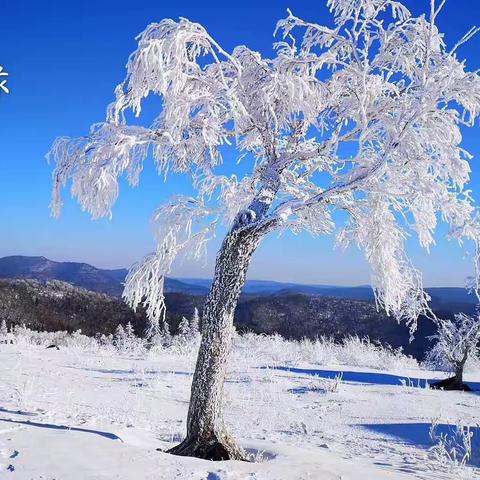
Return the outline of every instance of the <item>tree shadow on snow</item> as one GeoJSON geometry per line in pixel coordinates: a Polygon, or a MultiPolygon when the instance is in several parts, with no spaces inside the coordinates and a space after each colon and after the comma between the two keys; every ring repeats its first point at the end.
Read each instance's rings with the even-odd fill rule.
{"type": "Polygon", "coordinates": [[[38,414],[34,412],[30,412],[19,410],[11,410],[1,407],[0,408],[0,413],[5,413],[17,415],[26,416],[34,416],[38,415],[38,414]]]}
{"type": "MultiPolygon", "coordinates": [[[[114,369],[92,368],[86,367],[68,366],[68,368],[87,371],[105,374],[118,375],[130,375],[134,374],[138,375],[139,372],[131,369],[114,369]]],[[[190,372],[167,370],[148,370],[148,369],[143,372],[147,375],[170,374],[186,376],[192,376],[192,373],[190,372]]]]}
{"type": "MultiPolygon", "coordinates": [[[[395,424],[362,424],[358,426],[382,435],[396,439],[405,444],[420,448],[428,449],[433,446],[430,436],[431,423],[399,423],[395,424]]],[[[470,427],[470,432],[473,433],[472,440],[472,457],[468,463],[472,466],[480,467],[480,427],[470,427]]],[[[436,436],[445,435],[451,438],[455,436],[456,426],[448,424],[438,424],[436,428],[436,436]]]]}
{"type": "Polygon", "coordinates": [[[122,439],[113,433],[96,430],[80,428],[81,427],[70,427],[62,425],[49,424],[29,421],[24,421],[8,419],[0,419],[1,422],[3,422],[21,425],[30,426],[49,429],[71,431],[75,432],[88,433],[94,434],[111,440],[118,440],[123,443],[122,439]]]}
{"type": "MultiPolygon", "coordinates": [[[[426,388],[427,385],[437,381],[437,379],[425,379],[402,376],[377,372],[359,372],[336,370],[306,369],[282,366],[276,367],[267,367],[277,370],[290,372],[300,374],[309,375],[327,379],[334,379],[340,374],[342,374],[342,381],[367,384],[399,386],[404,384],[413,387],[426,388]]],[[[472,389],[473,393],[480,394],[480,382],[470,382],[466,382],[472,389]]],[[[305,391],[309,391],[306,387],[305,391]]]]}

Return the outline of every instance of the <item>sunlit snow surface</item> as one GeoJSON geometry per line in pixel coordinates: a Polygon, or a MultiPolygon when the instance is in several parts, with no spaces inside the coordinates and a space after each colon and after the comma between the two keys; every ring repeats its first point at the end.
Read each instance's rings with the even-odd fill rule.
{"type": "MultiPolygon", "coordinates": [[[[386,371],[343,365],[318,365],[277,361],[269,369],[258,350],[234,352],[226,387],[226,420],[241,444],[258,462],[209,462],[196,459],[175,457],[161,452],[178,442],[183,436],[195,352],[188,355],[161,353],[141,358],[104,352],[90,353],[77,349],[48,349],[26,345],[0,345],[0,479],[66,480],[121,479],[264,480],[394,479],[415,478],[425,479],[474,478],[480,475],[478,451],[472,458],[470,467],[459,472],[439,463],[431,454],[430,425],[435,420],[441,432],[447,432],[457,423],[473,426],[474,448],[478,450],[480,393],[440,392],[423,388],[427,378],[441,378],[443,374],[418,369],[386,371]],[[332,391],[333,379],[340,371],[345,373],[336,391],[332,391]]],[[[465,377],[473,388],[479,388],[480,375],[470,374],[465,377]]]]}

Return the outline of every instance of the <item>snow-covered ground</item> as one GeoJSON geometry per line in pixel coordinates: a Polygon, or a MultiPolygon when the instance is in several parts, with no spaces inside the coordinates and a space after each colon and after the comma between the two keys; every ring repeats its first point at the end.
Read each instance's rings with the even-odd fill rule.
{"type": "MultiPolygon", "coordinates": [[[[274,360],[265,353],[266,345],[241,341],[235,349],[226,386],[226,413],[228,424],[241,444],[256,462],[211,462],[161,453],[183,437],[195,351],[187,354],[165,350],[140,355],[112,353],[109,349],[95,351],[79,348],[48,349],[30,344],[0,345],[0,479],[56,480],[133,479],[243,480],[420,479],[475,478],[480,475],[478,448],[478,415],[480,411],[480,392],[467,393],[434,391],[424,387],[424,379],[443,375],[416,367],[414,361],[399,361],[388,372],[360,366],[339,365],[337,361],[322,365],[291,359],[291,351],[279,349],[274,360]],[[468,468],[453,468],[440,453],[431,450],[432,442],[429,434],[432,423],[438,424],[437,433],[450,435],[457,424],[472,426],[474,453],[468,468]]],[[[474,389],[480,387],[480,375],[466,374],[474,389]]]]}

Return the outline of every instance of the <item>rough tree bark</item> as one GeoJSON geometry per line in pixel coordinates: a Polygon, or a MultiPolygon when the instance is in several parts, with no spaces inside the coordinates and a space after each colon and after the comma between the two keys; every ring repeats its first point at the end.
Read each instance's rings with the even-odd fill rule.
{"type": "Polygon", "coordinates": [[[462,362],[458,364],[455,370],[455,383],[459,386],[463,385],[463,374],[465,362],[463,360],[462,362]]]}
{"type": "Polygon", "coordinates": [[[217,256],[213,282],[203,310],[202,321],[202,339],[192,382],[190,403],[187,421],[187,436],[181,444],[168,451],[176,455],[193,456],[211,460],[246,459],[243,451],[236,444],[225,428],[223,417],[223,389],[232,337],[234,311],[245,280],[247,271],[252,255],[263,237],[263,233],[253,228],[240,228],[237,224],[226,237],[217,256]]]}

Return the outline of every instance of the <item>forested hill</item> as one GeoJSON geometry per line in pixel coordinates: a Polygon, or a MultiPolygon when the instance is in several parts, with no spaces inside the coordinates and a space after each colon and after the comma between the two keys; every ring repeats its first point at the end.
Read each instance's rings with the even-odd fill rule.
{"type": "MultiPolygon", "coordinates": [[[[96,292],[120,297],[123,290],[123,283],[127,274],[127,269],[101,269],[85,263],[69,262],[56,262],[41,256],[10,256],[0,258],[0,278],[11,279],[33,279],[42,281],[59,280],[96,292]]],[[[166,290],[199,295],[207,293],[208,289],[204,287],[192,284],[188,284],[175,279],[166,279],[166,290]]]]}
{"type": "MultiPolygon", "coordinates": [[[[145,330],[146,318],[142,311],[135,313],[120,300],[126,269],[103,270],[84,263],[55,262],[42,257],[14,257],[0,258],[0,292],[0,318],[4,318],[10,323],[24,323],[33,328],[51,330],[63,329],[71,331],[81,329],[85,334],[112,333],[118,324],[132,323],[139,335],[145,330]]],[[[235,322],[238,329],[270,334],[276,332],[290,339],[313,338],[325,335],[340,339],[347,335],[361,335],[397,347],[401,346],[408,353],[421,358],[428,342],[426,338],[434,332],[434,327],[428,320],[420,321],[415,342],[409,343],[409,330],[375,308],[372,291],[369,286],[347,287],[294,284],[257,280],[247,282],[236,312],[235,322]]],[[[174,333],[182,316],[190,317],[195,307],[201,308],[211,281],[204,279],[166,279],[168,320],[174,333]]],[[[439,316],[449,317],[460,311],[472,313],[475,307],[474,297],[463,289],[455,288],[428,289],[432,299],[432,306],[439,316]]]]}
{"type": "Polygon", "coordinates": [[[113,270],[102,270],[85,263],[67,262],[56,262],[40,256],[33,257],[23,256],[8,256],[0,259],[0,278],[19,279],[33,279],[43,281],[58,280],[70,283],[92,291],[117,296],[121,295],[122,289],[122,283],[126,276],[127,270],[123,269],[113,270]]]}
{"type": "MultiPolygon", "coordinates": [[[[235,322],[237,330],[271,334],[276,332],[289,339],[315,338],[324,335],[340,339],[347,335],[369,336],[373,340],[396,347],[403,347],[406,353],[422,358],[428,342],[425,338],[433,333],[433,325],[428,320],[420,321],[415,341],[410,344],[408,329],[403,325],[399,325],[391,318],[376,310],[373,302],[293,293],[289,294],[256,296],[244,295],[236,311],[235,322]]],[[[17,280],[0,279],[0,320],[5,319],[8,324],[24,324],[33,329],[50,331],[61,330],[73,331],[81,329],[83,333],[89,335],[113,333],[118,324],[132,323],[137,334],[141,335],[145,331],[146,319],[143,311],[134,312],[118,298],[86,290],[60,281],[17,280]]],[[[196,306],[200,311],[206,297],[172,292],[167,294],[167,319],[174,334],[183,315],[190,318],[196,306]]]]}
{"type": "MultiPolygon", "coordinates": [[[[5,320],[9,326],[24,324],[31,329],[51,331],[64,330],[71,332],[79,329],[86,335],[106,334],[113,333],[119,324],[124,325],[131,323],[138,335],[142,335],[147,326],[147,321],[144,311],[140,308],[136,313],[119,298],[91,291],[57,280],[42,282],[37,280],[7,279],[0,279],[0,320],[5,320]]],[[[181,311],[190,316],[196,306],[201,307],[203,303],[203,297],[181,295],[182,299],[173,299],[173,304],[178,305],[178,309],[170,308],[166,318],[174,332],[182,317],[175,312],[181,311]]]]}
{"type": "MultiPolygon", "coordinates": [[[[0,258],[0,278],[21,279],[34,279],[42,281],[61,280],[89,290],[114,296],[120,297],[123,289],[123,282],[127,273],[127,269],[100,269],[86,263],[66,262],[56,262],[43,257],[12,256],[0,258]]],[[[254,280],[248,280],[243,290],[244,295],[264,296],[305,294],[356,300],[373,300],[373,291],[369,285],[358,286],[310,285],[270,281],[254,280]]],[[[464,288],[446,287],[426,289],[432,298],[432,308],[451,311],[459,311],[466,308],[471,310],[476,301],[475,296],[468,293],[464,288]]],[[[212,281],[208,279],[188,278],[177,279],[167,278],[165,282],[165,288],[167,293],[182,293],[192,295],[206,295],[212,281]]]]}

